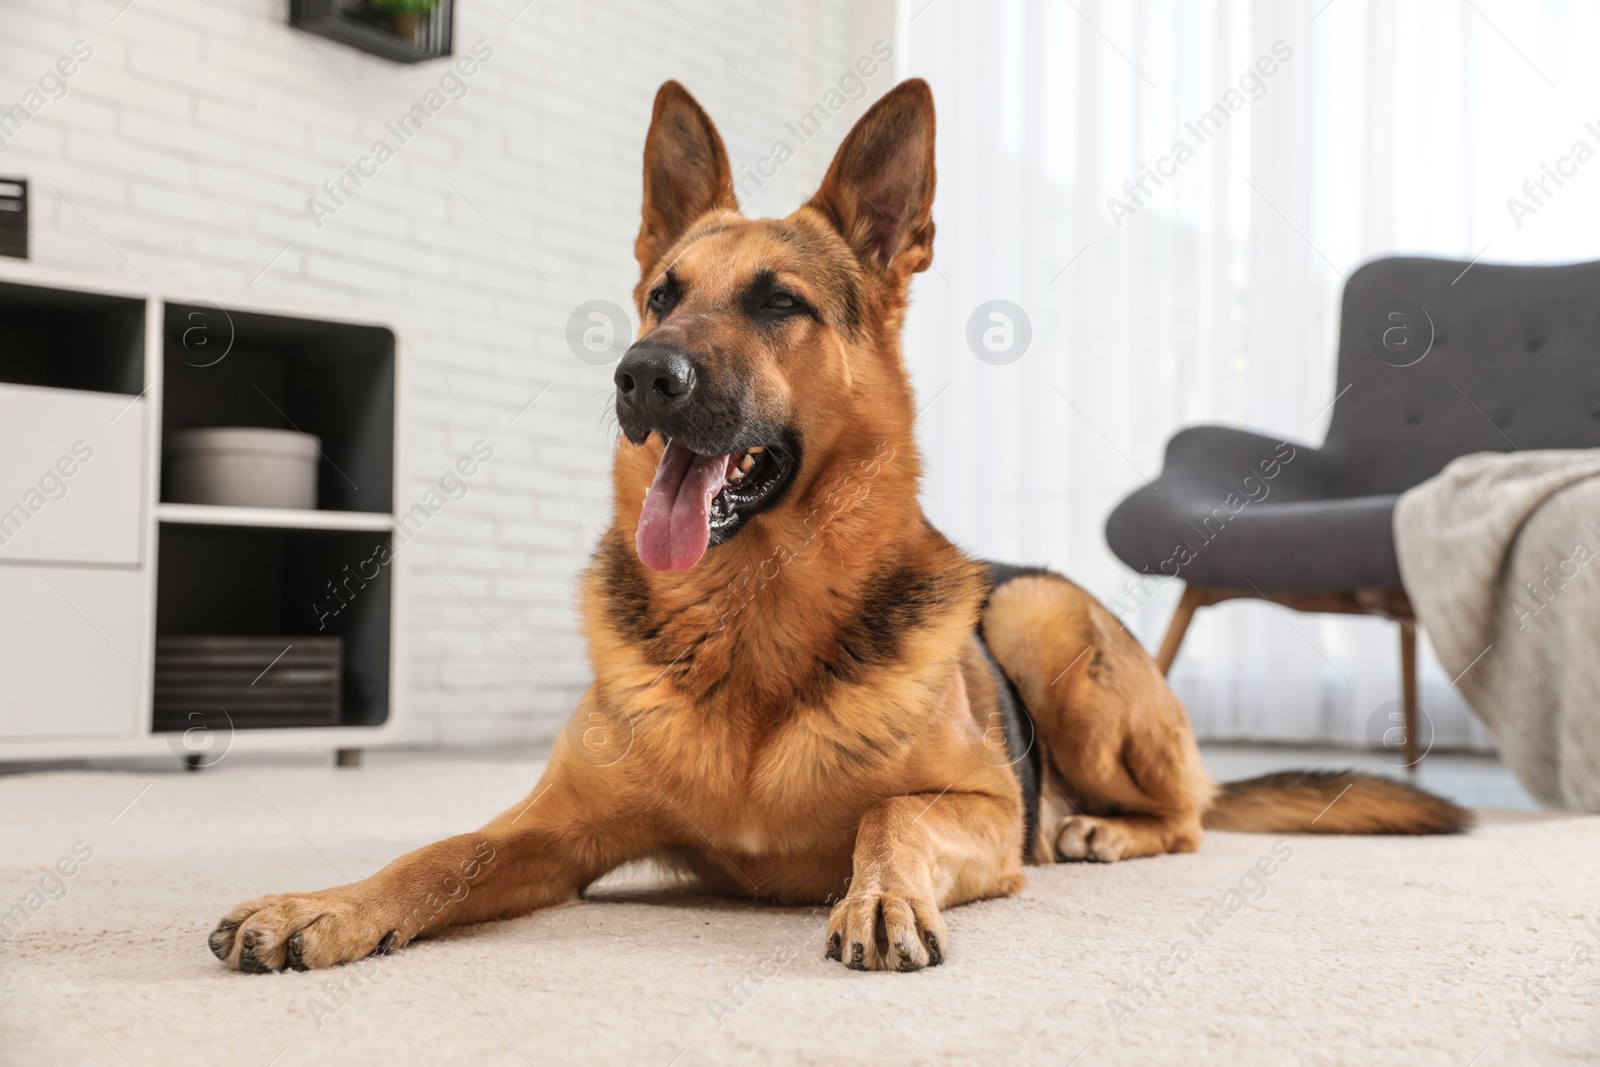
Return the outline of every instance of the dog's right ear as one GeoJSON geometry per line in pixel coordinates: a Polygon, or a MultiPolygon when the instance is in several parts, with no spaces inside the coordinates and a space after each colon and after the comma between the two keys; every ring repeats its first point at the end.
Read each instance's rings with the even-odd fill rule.
{"type": "Polygon", "coordinates": [[[644,152],[643,218],[634,250],[642,273],[647,275],[696,219],[713,209],[739,210],[731,179],[731,168],[723,142],[709,116],[680,83],[669,80],[658,89],[644,152]]]}
{"type": "Polygon", "coordinates": [[[889,91],[862,116],[845,138],[810,206],[825,215],[855,250],[863,265],[904,282],[912,274],[931,266],[934,225],[931,214],[935,188],[935,113],[931,89],[922,79],[909,79],[889,91]]]}

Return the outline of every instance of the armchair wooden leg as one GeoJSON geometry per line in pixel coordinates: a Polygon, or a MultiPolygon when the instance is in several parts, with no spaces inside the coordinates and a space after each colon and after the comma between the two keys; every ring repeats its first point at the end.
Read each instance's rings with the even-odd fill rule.
{"type": "Polygon", "coordinates": [[[1179,651],[1187,630],[1197,609],[1206,604],[1206,592],[1204,588],[1189,585],[1185,588],[1170,624],[1157,657],[1158,665],[1164,675],[1168,672],[1179,651]]]}
{"type": "Polygon", "coordinates": [[[1418,751],[1418,696],[1416,650],[1416,624],[1411,621],[1400,621],[1401,660],[1404,716],[1404,753],[1407,767],[1413,774],[1417,772],[1421,756],[1418,751]]]}

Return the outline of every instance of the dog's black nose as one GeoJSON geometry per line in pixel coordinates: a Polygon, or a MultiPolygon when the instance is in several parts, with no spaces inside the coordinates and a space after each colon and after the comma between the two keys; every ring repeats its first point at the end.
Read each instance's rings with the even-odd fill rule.
{"type": "Polygon", "coordinates": [[[695,388],[696,378],[693,363],[682,349],[657,345],[634,345],[621,361],[614,377],[620,402],[640,410],[667,410],[686,401],[695,388]]]}

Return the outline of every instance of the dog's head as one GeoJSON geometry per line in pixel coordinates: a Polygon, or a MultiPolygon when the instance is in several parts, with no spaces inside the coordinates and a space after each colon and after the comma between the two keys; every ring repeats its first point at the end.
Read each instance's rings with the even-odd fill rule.
{"type": "Polygon", "coordinates": [[[739,213],[727,153],[711,119],[681,85],[669,81],[659,90],[645,147],[643,220],[634,250],[642,272],[635,294],[641,333],[615,370],[616,412],[625,442],[618,451],[619,521],[633,513],[623,489],[636,474],[650,483],[638,508],[636,544],[641,562],[657,570],[686,570],[762,516],[777,514],[815,468],[881,442],[865,441],[887,421],[909,436],[909,390],[899,358],[897,336],[910,276],[931,264],[935,113],[927,83],[913,79],[893,89],[868,111],[845,138],[816,196],[784,219],[747,219],[739,213]]]}

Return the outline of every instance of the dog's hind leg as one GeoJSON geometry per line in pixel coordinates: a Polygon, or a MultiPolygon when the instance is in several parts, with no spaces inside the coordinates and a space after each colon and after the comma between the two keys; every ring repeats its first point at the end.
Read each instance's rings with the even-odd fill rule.
{"type": "Polygon", "coordinates": [[[1203,769],[1186,713],[1151,658],[1107,610],[1076,585],[1054,574],[1034,572],[1012,577],[994,589],[982,618],[983,636],[1034,720],[1043,782],[1039,838],[1031,852],[1034,860],[1115,860],[1196,849],[1202,837],[1201,816],[1216,788],[1203,769]]]}

